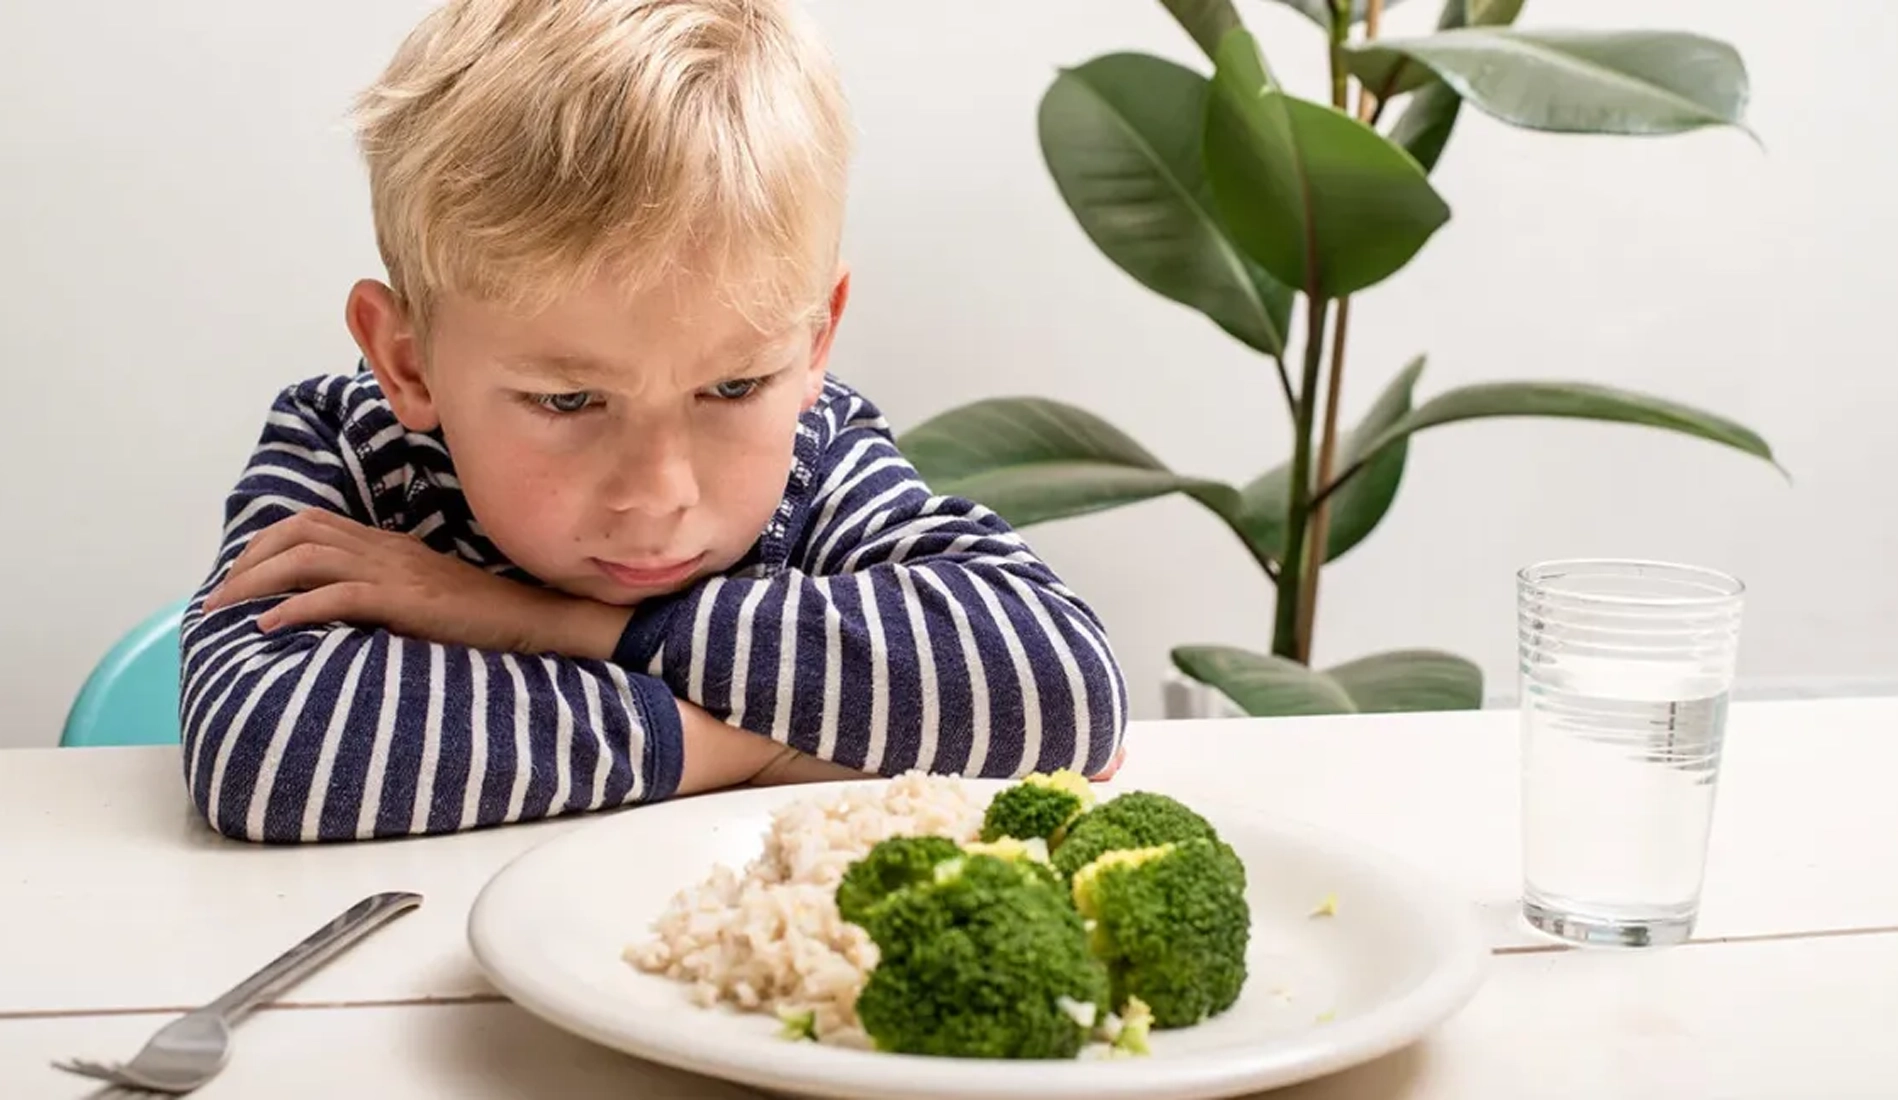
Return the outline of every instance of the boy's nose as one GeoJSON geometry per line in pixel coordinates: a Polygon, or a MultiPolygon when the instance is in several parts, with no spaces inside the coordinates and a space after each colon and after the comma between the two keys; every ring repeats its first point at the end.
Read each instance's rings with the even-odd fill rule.
{"type": "Polygon", "coordinates": [[[688,509],[699,503],[699,492],[689,444],[674,431],[640,431],[619,450],[607,474],[605,488],[606,503],[613,511],[668,515],[688,509]]]}

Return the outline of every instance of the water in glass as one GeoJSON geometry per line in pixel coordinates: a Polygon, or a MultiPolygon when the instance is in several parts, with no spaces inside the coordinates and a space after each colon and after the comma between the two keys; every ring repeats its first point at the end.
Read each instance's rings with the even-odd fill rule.
{"type": "Polygon", "coordinates": [[[1738,583],[1703,570],[1636,562],[1569,562],[1525,569],[1520,586],[1523,793],[1524,913],[1532,925],[1564,939],[1592,944],[1647,946],[1678,942],[1690,935],[1696,919],[1714,806],[1736,644],[1740,595],[1738,583]]]}

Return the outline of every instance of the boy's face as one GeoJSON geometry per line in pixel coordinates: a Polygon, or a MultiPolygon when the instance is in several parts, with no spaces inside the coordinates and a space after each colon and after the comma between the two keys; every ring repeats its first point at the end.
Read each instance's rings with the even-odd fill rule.
{"type": "Polygon", "coordinates": [[[603,278],[531,316],[454,295],[435,301],[424,351],[386,286],[358,283],[348,304],[351,328],[402,422],[413,431],[442,430],[471,511],[490,539],[514,564],[568,593],[623,606],[675,590],[736,564],[760,536],[781,500],[790,470],[797,421],[821,394],[830,343],[847,296],[848,278],[840,274],[821,327],[800,321],[778,332],[763,333],[698,283],[665,284],[630,300],[617,283],[603,278]]]}

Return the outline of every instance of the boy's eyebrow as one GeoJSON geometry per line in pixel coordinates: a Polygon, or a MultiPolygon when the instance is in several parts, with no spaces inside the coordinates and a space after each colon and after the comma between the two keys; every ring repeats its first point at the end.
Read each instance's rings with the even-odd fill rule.
{"type": "Polygon", "coordinates": [[[584,388],[590,383],[610,373],[603,364],[589,356],[579,355],[554,354],[542,355],[510,356],[503,361],[507,367],[552,382],[571,385],[577,389],[584,388]]]}
{"type": "MultiPolygon", "coordinates": [[[[552,353],[508,356],[501,361],[506,367],[554,383],[582,390],[610,378],[616,373],[609,364],[592,356],[583,354],[552,353]]],[[[786,346],[790,333],[785,333],[752,345],[734,362],[723,365],[715,372],[709,373],[707,384],[752,377],[763,364],[786,346]]]]}
{"type": "MultiPolygon", "coordinates": [[[[725,381],[753,377],[777,355],[784,347],[787,341],[782,337],[778,337],[754,346],[731,366],[720,371],[717,381],[725,381]]],[[[773,374],[781,367],[773,367],[773,374]]]]}
{"type": "Polygon", "coordinates": [[[741,346],[745,349],[733,359],[714,360],[715,369],[706,370],[701,385],[714,385],[724,382],[759,377],[763,374],[775,374],[784,369],[784,365],[773,361],[788,347],[790,332],[774,335],[761,341],[748,341],[741,346]]]}

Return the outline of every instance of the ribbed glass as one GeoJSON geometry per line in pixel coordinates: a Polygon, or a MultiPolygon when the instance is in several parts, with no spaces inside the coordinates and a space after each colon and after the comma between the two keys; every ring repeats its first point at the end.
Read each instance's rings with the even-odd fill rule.
{"type": "Polygon", "coordinates": [[[1739,641],[1745,587],[1732,576],[1695,566],[1628,560],[1574,560],[1537,564],[1518,573],[1519,684],[1521,688],[1524,912],[1531,924],[1561,938],[1584,943],[1640,946],[1679,942],[1690,935],[1697,916],[1727,712],[1739,641]]]}

